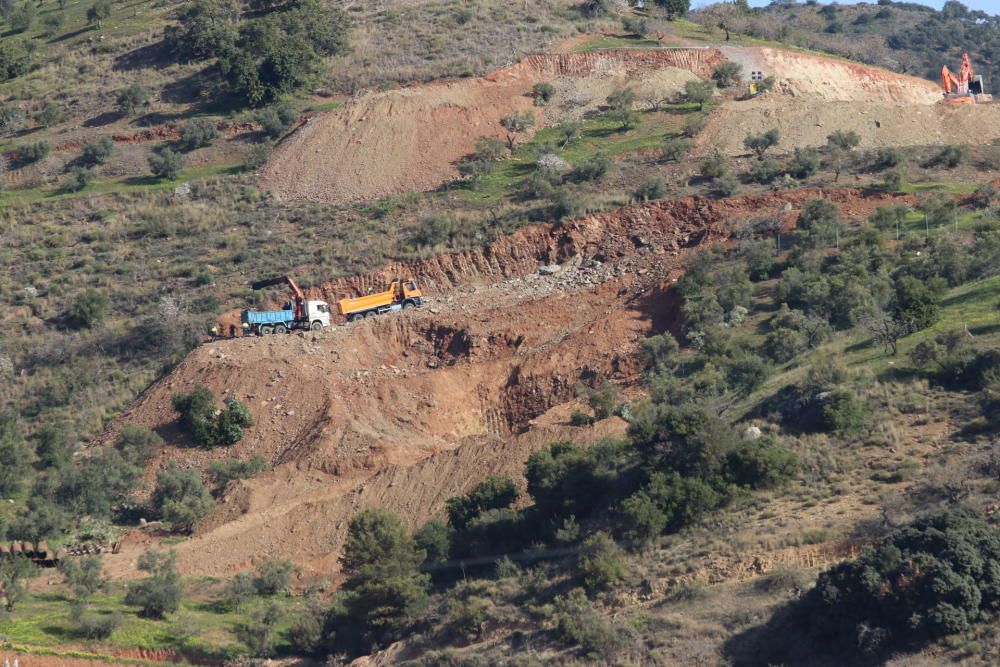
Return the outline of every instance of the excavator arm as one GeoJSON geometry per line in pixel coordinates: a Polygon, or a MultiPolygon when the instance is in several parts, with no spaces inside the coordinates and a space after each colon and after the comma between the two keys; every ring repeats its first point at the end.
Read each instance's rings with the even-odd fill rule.
{"type": "Polygon", "coordinates": [[[251,284],[251,289],[256,290],[263,289],[275,285],[286,284],[291,290],[295,299],[295,315],[296,319],[305,319],[304,294],[291,277],[285,276],[281,276],[273,278],[257,281],[251,284]]]}
{"type": "Polygon", "coordinates": [[[951,71],[947,66],[943,66],[941,70],[941,85],[947,95],[956,92],[959,88],[959,80],[951,71]]]}

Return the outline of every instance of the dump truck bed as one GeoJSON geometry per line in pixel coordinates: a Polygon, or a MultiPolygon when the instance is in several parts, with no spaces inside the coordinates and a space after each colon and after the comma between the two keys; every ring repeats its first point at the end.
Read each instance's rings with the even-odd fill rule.
{"type": "Polygon", "coordinates": [[[386,291],[370,295],[354,298],[341,299],[338,303],[338,309],[341,315],[347,315],[354,312],[363,311],[390,305],[394,302],[396,290],[391,289],[386,291]]]}
{"type": "Polygon", "coordinates": [[[276,311],[245,311],[243,316],[245,321],[249,324],[273,324],[290,322],[295,319],[295,314],[293,310],[280,310],[276,311]]]}

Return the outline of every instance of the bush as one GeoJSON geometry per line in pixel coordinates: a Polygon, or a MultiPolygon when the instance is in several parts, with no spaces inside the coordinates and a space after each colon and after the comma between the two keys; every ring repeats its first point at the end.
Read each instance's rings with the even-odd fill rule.
{"type": "Polygon", "coordinates": [[[36,114],[35,119],[38,124],[47,128],[57,125],[64,119],[64,113],[61,107],[53,102],[49,101],[44,104],[43,109],[36,114]]]}
{"type": "Polygon", "coordinates": [[[714,151],[711,155],[704,160],[700,166],[699,171],[702,177],[715,179],[721,177],[727,173],[727,168],[725,160],[719,151],[714,151]]]}
{"type": "Polygon", "coordinates": [[[847,654],[868,663],[898,651],[909,650],[944,636],[967,631],[975,623],[989,617],[1000,603],[1000,533],[971,510],[952,509],[921,518],[893,532],[880,544],[855,560],[837,565],[820,575],[815,587],[806,594],[794,619],[814,638],[824,642],[839,655],[847,654]]]}
{"type": "Polygon", "coordinates": [[[703,130],[707,123],[707,119],[705,115],[699,113],[697,114],[690,114],[686,116],[682,128],[682,132],[685,137],[694,138],[703,130]]]}
{"type": "Polygon", "coordinates": [[[504,144],[500,139],[488,137],[484,137],[477,140],[475,147],[474,155],[477,160],[488,161],[496,161],[502,158],[505,150],[504,144]]]}
{"type": "Polygon", "coordinates": [[[291,587],[291,579],[294,569],[291,560],[266,559],[258,567],[252,581],[253,588],[258,595],[270,596],[289,591],[291,587]]]}
{"type": "Polygon", "coordinates": [[[578,646],[586,657],[610,664],[616,664],[616,657],[622,648],[622,641],[615,630],[594,610],[582,589],[575,589],[567,595],[556,599],[554,603],[554,613],[557,634],[570,646],[578,646]]]}
{"type": "Polygon", "coordinates": [[[805,149],[795,148],[793,156],[788,165],[788,171],[794,178],[802,180],[811,176],[819,170],[820,164],[819,154],[816,149],[810,148],[805,149]]]}
{"type": "Polygon", "coordinates": [[[246,645],[251,655],[255,657],[268,657],[273,654],[278,625],[281,620],[281,608],[273,603],[264,608],[251,611],[246,621],[236,626],[235,633],[238,639],[246,645]]]}
{"type": "Polygon", "coordinates": [[[591,181],[595,181],[606,175],[613,165],[613,161],[611,157],[604,153],[597,153],[592,157],[577,164],[569,175],[570,179],[577,182],[591,181]]]}
{"type": "Polygon", "coordinates": [[[613,539],[603,532],[597,532],[581,544],[577,562],[577,571],[588,591],[592,593],[610,590],[626,579],[626,561],[624,551],[613,539]]]}
{"type": "Polygon", "coordinates": [[[901,167],[897,167],[888,171],[886,171],[883,177],[883,184],[885,188],[891,191],[899,191],[903,186],[906,179],[906,170],[901,167]]]}
{"type": "Polygon", "coordinates": [[[857,436],[868,423],[869,413],[866,407],[854,392],[842,388],[834,390],[821,399],[821,427],[825,430],[841,436],[857,436]]]}
{"type": "Polygon", "coordinates": [[[92,165],[104,165],[114,152],[116,146],[110,137],[104,136],[100,140],[85,145],[80,158],[87,164],[92,165]]]}
{"type": "Polygon", "coordinates": [[[24,32],[30,29],[34,24],[38,14],[37,6],[29,0],[24,0],[5,13],[5,17],[13,32],[18,33],[24,32]]]}
{"type": "Polygon", "coordinates": [[[449,559],[453,529],[443,522],[437,519],[431,519],[420,528],[412,534],[416,548],[425,552],[425,563],[436,563],[445,561],[449,559]]]}
{"type": "Polygon", "coordinates": [[[0,109],[0,133],[4,136],[11,136],[21,131],[26,126],[27,114],[23,109],[17,106],[5,106],[0,109]]]}
{"type": "MultiPolygon", "coordinates": [[[[704,109],[704,104],[711,101],[714,96],[715,85],[709,81],[692,80],[685,83],[684,92],[684,98],[686,102],[699,104],[699,110],[704,109]]],[[[688,116],[686,121],[693,117],[688,116]]]]}
{"type": "Polygon", "coordinates": [[[88,288],[77,294],[67,311],[67,319],[69,324],[75,328],[92,328],[102,323],[108,315],[109,302],[106,294],[93,288],[88,288]]]}
{"type": "Polygon", "coordinates": [[[167,27],[164,32],[165,40],[177,58],[184,60],[200,60],[220,55],[226,50],[234,47],[238,34],[237,29],[240,12],[239,6],[233,0],[196,0],[178,11],[177,15],[178,23],[167,27]]]}
{"type": "Polygon", "coordinates": [[[51,145],[49,141],[45,140],[39,140],[27,144],[18,149],[19,158],[26,163],[33,163],[41,160],[48,156],[51,150],[51,145]]]}
{"type": "Polygon", "coordinates": [[[874,150],[866,156],[867,167],[871,171],[877,172],[899,166],[903,160],[902,152],[898,148],[892,147],[885,147],[874,150]]]}
{"type": "Polygon", "coordinates": [[[183,150],[190,151],[210,145],[219,135],[215,122],[208,119],[196,119],[187,124],[182,128],[181,133],[180,144],[183,150]]]}
{"type": "Polygon", "coordinates": [[[255,171],[265,164],[274,146],[269,140],[261,143],[255,144],[248,150],[245,160],[245,165],[247,169],[255,171]]]}
{"type": "Polygon", "coordinates": [[[450,524],[457,530],[462,530],[475,518],[486,510],[505,508],[511,506],[520,495],[520,491],[514,482],[507,476],[488,475],[485,480],[477,485],[464,496],[456,496],[449,499],[446,504],[450,524]]]}
{"type": "Polygon", "coordinates": [[[943,147],[935,154],[925,162],[925,167],[943,166],[950,169],[955,168],[967,160],[968,156],[968,147],[964,145],[949,145],[943,147]]]}
{"type": "Polygon", "coordinates": [[[116,629],[121,625],[122,615],[117,612],[104,613],[83,611],[76,619],[77,633],[84,638],[94,640],[101,640],[110,638],[116,629]]]}
{"type": "Polygon", "coordinates": [[[666,196],[667,188],[666,184],[663,178],[659,177],[655,177],[648,180],[633,192],[633,199],[644,202],[647,201],[661,199],[666,196]]]}
{"type": "Polygon", "coordinates": [[[664,159],[671,161],[678,162],[687,154],[691,147],[691,141],[684,139],[670,139],[665,143],[663,154],[664,159]]]}
{"type": "Polygon", "coordinates": [[[549,103],[556,92],[555,88],[552,84],[545,82],[541,83],[537,83],[533,86],[532,95],[535,106],[543,106],[549,103]]]}
{"type": "Polygon", "coordinates": [[[738,193],[740,185],[739,181],[733,174],[725,174],[715,179],[713,183],[714,192],[718,195],[724,197],[729,197],[738,193]]]}
{"type": "Polygon", "coordinates": [[[550,213],[552,217],[558,220],[563,220],[578,217],[585,211],[585,205],[583,200],[579,194],[572,188],[566,186],[554,191],[550,199],[551,202],[550,213]]]}
{"type": "Polygon", "coordinates": [[[170,524],[174,530],[190,532],[194,527],[212,508],[214,504],[210,495],[195,470],[182,470],[174,462],[167,467],[160,469],[156,475],[156,484],[150,500],[152,507],[158,510],[162,518],[170,524]]]}
{"type": "Polygon", "coordinates": [[[148,160],[150,169],[154,176],[165,179],[175,179],[183,169],[185,161],[183,155],[168,148],[163,148],[159,153],[155,153],[149,156],[148,160]]]}
{"type": "Polygon", "coordinates": [[[211,391],[202,386],[198,386],[191,393],[174,395],[173,406],[180,415],[181,424],[197,444],[208,447],[234,444],[242,439],[244,427],[253,426],[252,416],[244,404],[234,399],[227,400],[227,408],[217,414],[215,398],[211,391]]]}
{"type": "Polygon", "coordinates": [[[134,83],[129,86],[118,93],[116,97],[116,108],[123,114],[129,116],[136,114],[138,110],[148,104],[150,96],[148,90],[138,83],[134,83]]]}
{"type": "Polygon", "coordinates": [[[138,565],[140,570],[150,573],[148,578],[130,584],[125,599],[127,605],[139,607],[141,616],[149,618],[162,619],[166,614],[175,612],[179,608],[182,592],[180,576],[176,570],[176,554],[172,552],[166,553],[152,550],[145,553],[139,558],[138,565]]]}
{"type": "Polygon", "coordinates": [[[717,84],[719,88],[725,88],[735,85],[741,81],[743,69],[739,63],[730,61],[726,61],[716,65],[713,69],[711,77],[717,84]]]}
{"type": "Polygon", "coordinates": [[[96,178],[96,174],[94,170],[86,167],[76,166],[70,169],[69,176],[65,183],[66,190],[73,192],[80,192],[96,178]]]}
{"type": "Polygon", "coordinates": [[[777,177],[781,175],[781,168],[777,161],[771,158],[766,158],[754,163],[748,174],[751,180],[757,183],[764,184],[768,184],[774,181],[777,177]]]}
{"type": "Polygon", "coordinates": [[[728,465],[731,477],[734,483],[754,489],[773,488],[786,483],[796,475],[798,468],[797,457],[783,444],[768,436],[763,436],[744,443],[729,455],[728,465]]]}
{"type": "Polygon", "coordinates": [[[8,38],[0,39],[0,82],[5,81],[22,75],[28,72],[31,59],[30,53],[26,47],[24,40],[8,38]]]}
{"type": "Polygon", "coordinates": [[[285,103],[277,103],[256,112],[255,119],[262,127],[263,131],[272,139],[278,139],[283,136],[297,119],[297,113],[291,106],[285,103]]]}
{"type": "Polygon", "coordinates": [[[208,474],[212,476],[216,485],[221,488],[226,486],[230,481],[248,479],[270,468],[266,458],[256,453],[251,459],[243,461],[229,460],[212,462],[207,469],[208,474]]]}
{"type": "Polygon", "coordinates": [[[545,517],[557,522],[572,516],[583,520],[597,507],[606,502],[608,496],[614,493],[619,472],[626,465],[626,445],[612,441],[603,441],[589,448],[581,449],[569,443],[556,443],[547,448],[534,453],[528,459],[525,470],[528,491],[535,501],[537,510],[545,517]]]}

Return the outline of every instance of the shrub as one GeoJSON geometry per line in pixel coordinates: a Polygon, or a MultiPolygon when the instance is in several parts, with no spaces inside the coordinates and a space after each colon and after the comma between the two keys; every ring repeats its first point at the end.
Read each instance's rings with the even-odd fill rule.
{"type": "Polygon", "coordinates": [[[784,484],[796,475],[798,469],[797,458],[786,446],[774,439],[766,435],[744,443],[729,455],[728,466],[732,480],[737,484],[755,489],[776,487],[784,484]]]}
{"type": "Polygon", "coordinates": [[[250,170],[256,170],[265,164],[270,153],[273,149],[273,145],[269,140],[261,143],[255,144],[248,150],[245,160],[245,166],[250,170]]]}
{"type": "Polygon", "coordinates": [[[834,146],[846,152],[850,151],[857,147],[860,143],[860,138],[855,132],[838,130],[828,135],[827,140],[828,145],[834,146]]]}
{"type": "Polygon", "coordinates": [[[234,399],[227,401],[227,408],[217,414],[215,398],[211,391],[202,386],[198,386],[191,393],[174,395],[173,406],[180,415],[180,422],[197,444],[208,447],[236,444],[244,435],[242,429],[253,425],[252,416],[244,404],[234,399]]]}
{"type": "Polygon", "coordinates": [[[721,177],[727,173],[727,168],[725,160],[721,154],[717,150],[704,160],[700,166],[699,171],[702,177],[715,179],[721,177]]]}
{"type": "Polygon", "coordinates": [[[664,159],[671,161],[678,162],[687,154],[691,147],[691,141],[684,139],[669,139],[664,146],[663,155],[664,159]]]}
{"type": "Polygon", "coordinates": [[[258,566],[252,581],[253,588],[258,595],[270,596],[286,592],[291,589],[291,579],[294,569],[291,560],[266,559],[258,566]]]}
{"type": "Polygon", "coordinates": [[[700,114],[690,114],[686,116],[682,128],[682,132],[685,137],[694,138],[703,130],[707,123],[706,115],[700,114]]]}
{"type": "Polygon", "coordinates": [[[477,160],[488,161],[495,161],[501,159],[504,154],[504,144],[500,139],[489,137],[484,137],[477,140],[475,147],[474,155],[477,160]]]}
{"type": "Polygon", "coordinates": [[[237,638],[245,644],[249,650],[251,655],[255,657],[267,657],[273,655],[278,625],[281,620],[281,609],[278,605],[270,604],[264,608],[251,611],[247,620],[236,626],[235,631],[237,638]]]}
{"type": "Polygon", "coordinates": [[[449,499],[446,504],[450,524],[457,530],[463,530],[470,521],[478,516],[483,512],[489,510],[509,507],[516,501],[520,494],[520,490],[510,478],[506,476],[488,475],[485,480],[477,485],[464,496],[456,496],[449,499]]]}
{"type": "Polygon", "coordinates": [[[118,93],[116,97],[116,106],[121,113],[128,116],[135,115],[140,108],[148,104],[150,96],[148,90],[138,83],[133,83],[118,93]]]}
{"type": "Polygon", "coordinates": [[[86,164],[95,165],[104,165],[114,152],[116,146],[110,137],[104,136],[100,140],[85,145],[82,152],[81,158],[86,164]]]}
{"type": "Polygon", "coordinates": [[[168,467],[160,469],[156,475],[156,484],[149,502],[175,530],[189,532],[212,508],[214,504],[210,495],[195,470],[183,470],[172,462],[168,467]]]}
{"type": "Polygon", "coordinates": [[[665,181],[662,177],[655,177],[648,180],[633,192],[633,198],[639,201],[647,201],[661,199],[666,196],[667,188],[665,181]]]}
{"type": "Polygon", "coordinates": [[[513,151],[516,145],[517,136],[527,132],[535,126],[535,117],[533,113],[526,111],[521,113],[515,113],[501,118],[500,123],[501,127],[507,131],[507,144],[509,149],[513,151]]]}
{"type": "Polygon", "coordinates": [[[25,127],[27,118],[26,112],[21,108],[17,106],[5,106],[0,109],[0,135],[9,136],[19,133],[25,127]]]}
{"type": "Polygon", "coordinates": [[[212,476],[215,482],[220,488],[226,486],[230,481],[248,479],[270,468],[266,458],[256,453],[251,459],[243,461],[229,460],[212,462],[207,469],[208,474],[212,476]]]}
{"type": "Polygon", "coordinates": [[[36,122],[40,125],[47,128],[57,125],[64,119],[64,113],[61,107],[52,101],[48,101],[35,117],[36,122]]]}
{"type": "Polygon", "coordinates": [[[44,35],[47,37],[54,37],[65,24],[66,20],[66,16],[64,12],[60,11],[58,12],[52,12],[46,15],[43,20],[44,30],[44,35]]]}
{"type": "Polygon", "coordinates": [[[185,161],[183,155],[174,151],[169,148],[163,148],[159,153],[155,153],[149,156],[148,160],[150,169],[154,176],[165,179],[175,179],[183,168],[185,161]]]}
{"type": "Polygon", "coordinates": [[[816,149],[810,148],[803,149],[795,148],[793,156],[789,163],[788,168],[789,173],[795,178],[800,180],[808,178],[817,172],[820,166],[820,162],[819,155],[816,149]]]}
{"type": "Polygon", "coordinates": [[[569,443],[556,443],[547,448],[534,453],[528,459],[525,470],[528,491],[542,515],[556,521],[574,516],[578,519],[586,518],[602,501],[602,497],[610,494],[614,491],[618,474],[626,462],[625,447],[622,443],[604,441],[589,448],[581,449],[569,443]]]}
{"type": "Polygon", "coordinates": [[[70,169],[69,175],[65,183],[65,187],[68,191],[75,192],[81,191],[96,178],[96,174],[94,170],[86,167],[76,166],[70,169]]]}
{"type": "Polygon", "coordinates": [[[567,185],[554,191],[550,198],[550,213],[552,217],[558,220],[563,220],[578,217],[585,211],[585,204],[581,196],[572,188],[567,185]]]}
{"type": "Polygon", "coordinates": [[[725,174],[715,179],[713,183],[714,190],[717,195],[724,197],[732,196],[738,193],[740,185],[739,181],[733,174],[725,174]]]}
{"type": "Polygon", "coordinates": [[[968,509],[951,509],[921,518],[889,535],[882,543],[853,560],[835,566],[820,575],[815,587],[807,593],[794,617],[815,639],[826,642],[836,653],[851,655],[867,663],[900,650],[908,650],[944,636],[967,631],[975,623],[991,615],[1000,601],[1000,533],[968,509]]]}
{"type": "Polygon", "coordinates": [[[449,559],[453,529],[443,522],[437,519],[431,519],[420,528],[412,534],[416,548],[425,552],[425,563],[431,563],[443,562],[449,559]]]}
{"type": "Polygon", "coordinates": [[[79,635],[87,639],[95,640],[108,639],[121,624],[123,616],[117,612],[106,613],[83,611],[76,619],[77,631],[79,635]]]}
{"type": "Polygon", "coordinates": [[[552,84],[545,82],[537,83],[532,87],[532,95],[535,106],[544,106],[552,99],[556,92],[555,88],[552,84]]]}
{"type": "Polygon", "coordinates": [[[589,658],[603,661],[608,664],[616,664],[615,659],[622,647],[622,641],[615,630],[594,610],[582,589],[575,589],[567,595],[557,598],[554,603],[554,613],[557,634],[569,645],[578,647],[589,658]]]}
{"type": "Polygon", "coordinates": [[[21,160],[27,163],[33,163],[43,159],[51,152],[51,144],[46,140],[39,140],[27,144],[18,149],[18,154],[21,160]]]}
{"type": "Polygon", "coordinates": [[[602,532],[597,532],[581,544],[577,562],[577,571],[588,591],[592,593],[609,590],[626,579],[626,562],[624,550],[609,536],[602,532]]]}
{"type": "Polygon", "coordinates": [[[148,578],[130,584],[125,599],[126,604],[140,608],[140,615],[148,618],[161,619],[167,614],[175,612],[179,608],[182,592],[180,576],[176,570],[176,555],[173,551],[168,553],[152,550],[145,553],[139,558],[138,565],[139,569],[150,574],[148,578]]]}
{"type": "Polygon", "coordinates": [[[0,39],[0,82],[5,81],[22,75],[28,72],[31,59],[30,53],[25,46],[24,40],[8,38],[0,39]]]}
{"type": "Polygon", "coordinates": [[[644,490],[640,490],[623,501],[619,508],[619,531],[623,538],[640,545],[647,543],[664,532],[670,518],[649,493],[644,490]]]}
{"type": "Polygon", "coordinates": [[[602,152],[596,154],[592,157],[583,161],[576,165],[569,175],[570,179],[577,182],[591,181],[595,181],[606,175],[613,165],[613,161],[610,156],[602,152]]]}
{"type": "Polygon", "coordinates": [[[900,149],[893,147],[883,147],[875,150],[866,156],[867,166],[870,171],[878,172],[898,166],[902,163],[903,157],[900,149]]]}
{"type": "Polygon", "coordinates": [[[867,424],[869,416],[868,410],[854,392],[843,388],[839,388],[832,391],[826,396],[822,398],[821,417],[821,428],[841,436],[853,436],[859,434],[867,424]]]}
{"type": "Polygon", "coordinates": [[[63,576],[72,593],[77,603],[85,603],[94,595],[105,588],[107,581],[103,576],[100,558],[96,556],[85,556],[87,557],[63,559],[59,564],[59,571],[63,576]]]}
{"type": "Polygon", "coordinates": [[[484,177],[492,173],[495,167],[495,162],[491,160],[468,160],[462,162],[457,165],[458,170],[461,175],[470,179],[474,184],[484,177]]]}
{"type": "Polygon", "coordinates": [[[903,186],[906,179],[906,171],[902,166],[886,171],[883,177],[883,184],[886,189],[893,191],[899,191],[903,186]]]}
{"type": "Polygon", "coordinates": [[[214,122],[208,119],[196,119],[187,124],[182,128],[181,133],[180,144],[183,150],[190,151],[210,145],[219,135],[218,131],[214,122]]]}
{"type": "Polygon", "coordinates": [[[227,49],[234,47],[238,34],[237,30],[240,12],[239,5],[231,0],[196,0],[178,11],[177,15],[178,23],[167,27],[164,33],[165,40],[177,57],[182,60],[199,60],[220,55],[227,49]]]}
{"type": "Polygon", "coordinates": [[[255,120],[261,125],[264,132],[272,139],[278,139],[283,136],[297,119],[297,113],[291,106],[282,102],[280,102],[262,109],[258,110],[255,115],[255,120]]]}
{"type": "Polygon", "coordinates": [[[717,64],[713,69],[711,77],[717,84],[719,88],[725,88],[735,85],[741,81],[743,68],[739,63],[728,61],[717,64]]]}
{"type": "Polygon", "coordinates": [[[781,168],[777,161],[771,158],[766,158],[754,163],[748,174],[751,180],[757,183],[764,184],[768,184],[781,175],[781,168]]]}
{"type": "Polygon", "coordinates": [[[949,145],[943,147],[925,162],[925,166],[930,167],[939,166],[943,166],[950,169],[954,168],[965,162],[968,156],[968,147],[964,145],[949,145]]]}
{"type": "Polygon", "coordinates": [[[107,316],[109,307],[109,302],[106,294],[93,288],[87,288],[77,294],[67,311],[67,319],[70,325],[76,328],[92,328],[102,323],[107,316]]]}

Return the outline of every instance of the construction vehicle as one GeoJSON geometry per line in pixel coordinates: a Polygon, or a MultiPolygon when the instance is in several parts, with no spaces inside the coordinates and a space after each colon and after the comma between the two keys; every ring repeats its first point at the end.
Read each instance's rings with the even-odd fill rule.
{"type": "Polygon", "coordinates": [[[962,65],[957,77],[946,65],[941,68],[941,85],[944,91],[944,98],[946,102],[958,104],[963,103],[980,103],[992,101],[992,96],[986,94],[982,76],[974,74],[969,55],[965,52],[962,59],[962,65]]]}
{"type": "Polygon", "coordinates": [[[350,321],[356,321],[383,313],[408,309],[422,305],[423,301],[423,295],[416,285],[414,280],[411,278],[406,280],[396,279],[391,282],[387,290],[355,298],[349,298],[341,299],[338,303],[338,311],[350,321]]]}
{"type": "Polygon", "coordinates": [[[297,329],[307,329],[316,330],[330,326],[330,308],[324,300],[307,300],[298,285],[288,275],[254,282],[251,289],[257,290],[280,284],[287,284],[293,293],[294,301],[286,302],[281,310],[269,311],[261,311],[247,310],[242,312],[242,322],[249,324],[249,331],[259,335],[287,333],[297,329]]]}

